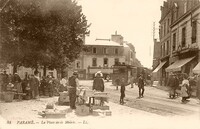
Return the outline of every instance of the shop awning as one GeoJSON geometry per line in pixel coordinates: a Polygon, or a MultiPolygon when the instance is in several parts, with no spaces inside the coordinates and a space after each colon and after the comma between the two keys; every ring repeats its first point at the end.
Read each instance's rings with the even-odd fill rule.
{"type": "Polygon", "coordinates": [[[160,70],[167,61],[162,61],[164,62],[161,62],[158,66],[153,72],[154,73],[160,70]]]}
{"type": "Polygon", "coordinates": [[[196,73],[200,73],[200,62],[194,67],[193,72],[196,73]]]}
{"type": "Polygon", "coordinates": [[[183,66],[189,62],[196,57],[189,57],[191,58],[187,58],[179,60],[175,62],[164,70],[166,70],[166,72],[170,72],[181,71],[182,66],[183,66]]]}

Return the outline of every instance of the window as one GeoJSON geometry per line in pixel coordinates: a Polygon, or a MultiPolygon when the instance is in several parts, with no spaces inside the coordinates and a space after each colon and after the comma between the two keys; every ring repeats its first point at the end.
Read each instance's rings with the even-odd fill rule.
{"type": "Polygon", "coordinates": [[[80,61],[77,61],[76,64],[76,68],[79,69],[80,69],[80,61]]]}
{"type": "Polygon", "coordinates": [[[166,49],[166,55],[170,54],[169,53],[169,41],[167,41],[167,42],[166,46],[167,44],[166,49]]]}
{"type": "Polygon", "coordinates": [[[169,18],[167,21],[167,33],[169,33],[170,20],[169,18]]]}
{"type": "Polygon", "coordinates": [[[165,56],[165,51],[166,53],[165,49],[166,47],[165,46],[165,42],[163,45],[163,56],[165,56]]]}
{"type": "Polygon", "coordinates": [[[164,24],[164,37],[166,33],[166,21],[164,24]]]}
{"type": "Polygon", "coordinates": [[[161,57],[163,56],[162,52],[163,53],[162,47],[163,49],[162,44],[160,50],[161,48],[161,57]]]}
{"type": "Polygon", "coordinates": [[[92,60],[92,66],[97,66],[97,60],[98,59],[94,58],[92,60]]]}
{"type": "Polygon", "coordinates": [[[119,58],[115,58],[115,60],[114,64],[117,65],[119,64],[119,58]]]}
{"type": "Polygon", "coordinates": [[[186,27],[183,27],[182,30],[182,47],[185,47],[186,45],[186,27]]]}
{"type": "Polygon", "coordinates": [[[96,54],[97,52],[95,47],[93,47],[93,53],[96,54]]]}
{"type": "Polygon", "coordinates": [[[107,48],[103,48],[103,53],[106,54],[107,54],[107,48]]]}
{"type": "Polygon", "coordinates": [[[104,66],[108,66],[108,58],[104,58],[104,63],[103,61],[104,65],[104,66]]]}
{"type": "Polygon", "coordinates": [[[174,33],[173,36],[173,41],[172,50],[175,51],[176,47],[176,33],[174,33]]]}
{"type": "Polygon", "coordinates": [[[187,11],[187,2],[185,2],[184,5],[184,13],[188,12],[187,11]]]}
{"type": "Polygon", "coordinates": [[[197,31],[197,21],[196,20],[192,22],[192,43],[196,43],[197,31]]]}
{"type": "Polygon", "coordinates": [[[115,54],[118,54],[118,48],[115,48],[115,54]]]}

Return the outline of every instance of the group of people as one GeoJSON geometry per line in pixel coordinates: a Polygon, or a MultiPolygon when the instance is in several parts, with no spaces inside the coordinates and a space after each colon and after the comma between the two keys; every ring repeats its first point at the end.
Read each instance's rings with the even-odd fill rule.
{"type": "Polygon", "coordinates": [[[171,74],[168,80],[167,86],[170,87],[169,94],[169,98],[174,99],[175,99],[177,95],[178,96],[180,95],[182,98],[182,103],[185,103],[189,101],[188,99],[191,97],[192,91],[192,87],[196,87],[197,93],[196,91],[197,95],[197,96],[200,100],[200,75],[195,75],[192,77],[188,77],[188,75],[184,73],[185,74],[181,74],[181,76],[178,76],[178,74],[172,73],[171,74]],[[180,93],[177,92],[178,89],[180,89],[180,93]]]}
{"type": "MultiPolygon", "coordinates": [[[[144,88],[145,84],[145,80],[142,74],[140,74],[137,80],[138,90],[139,90],[139,94],[138,98],[143,98],[144,97],[144,93],[145,89],[144,88]]],[[[127,88],[124,88],[128,85],[129,85],[125,78],[122,77],[121,82],[120,86],[121,84],[120,93],[121,93],[120,98],[120,104],[124,104],[125,93],[125,89],[127,88]]],[[[134,83],[136,83],[136,80],[133,76],[130,81],[131,85],[131,89],[132,88],[134,87],[134,83]]]]}
{"type": "Polygon", "coordinates": [[[11,91],[16,93],[17,94],[21,94],[23,99],[29,100],[30,99],[35,99],[39,98],[39,96],[43,95],[51,97],[55,95],[57,93],[58,95],[59,85],[59,81],[50,75],[46,76],[47,77],[42,77],[42,79],[40,79],[39,74],[38,72],[34,72],[34,74],[32,74],[28,75],[26,72],[25,77],[24,79],[20,78],[20,76],[16,73],[12,75],[11,74],[7,74],[6,71],[2,71],[4,72],[0,74],[0,83],[1,81],[0,88],[0,92],[4,92],[11,91]]]}

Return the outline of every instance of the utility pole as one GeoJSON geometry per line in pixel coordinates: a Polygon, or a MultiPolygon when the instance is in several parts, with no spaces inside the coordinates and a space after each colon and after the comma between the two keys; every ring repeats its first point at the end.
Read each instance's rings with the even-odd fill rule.
{"type": "Polygon", "coordinates": [[[153,22],[153,41],[155,38],[155,22],[153,22]]]}

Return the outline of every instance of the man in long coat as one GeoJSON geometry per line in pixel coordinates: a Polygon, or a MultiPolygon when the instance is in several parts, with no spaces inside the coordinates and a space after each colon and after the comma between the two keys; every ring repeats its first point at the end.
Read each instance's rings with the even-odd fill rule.
{"type": "Polygon", "coordinates": [[[199,105],[200,103],[200,73],[197,78],[196,87],[197,85],[197,97],[199,100],[199,105]]]}
{"type": "Polygon", "coordinates": [[[35,99],[39,97],[39,83],[40,85],[38,78],[33,75],[31,75],[31,77],[29,81],[29,83],[32,95],[32,98],[35,99]]]}

